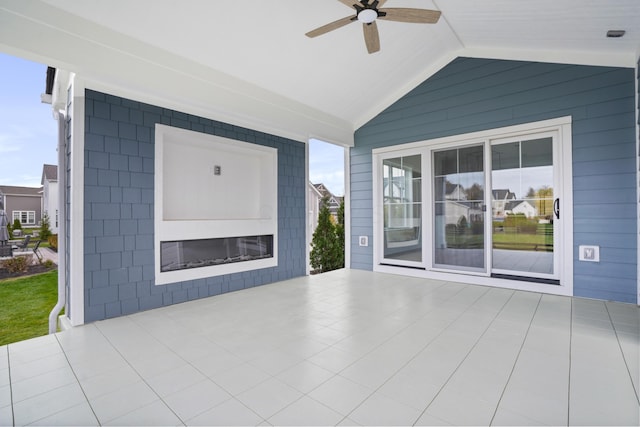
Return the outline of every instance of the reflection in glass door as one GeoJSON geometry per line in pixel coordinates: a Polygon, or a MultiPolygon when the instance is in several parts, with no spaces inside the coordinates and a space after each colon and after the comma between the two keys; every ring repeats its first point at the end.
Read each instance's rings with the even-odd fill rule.
{"type": "Polygon", "coordinates": [[[553,138],[545,138],[493,144],[491,148],[492,162],[491,180],[492,184],[492,268],[493,275],[509,275],[530,277],[551,278],[555,277],[554,266],[554,221],[560,212],[553,212],[559,208],[559,202],[554,195],[553,138]]]}
{"type": "Polygon", "coordinates": [[[434,220],[433,246],[434,250],[434,266],[441,268],[472,271],[485,271],[485,223],[484,216],[485,182],[483,145],[466,147],[433,152],[434,220]]]}
{"type": "Polygon", "coordinates": [[[421,155],[413,155],[383,160],[383,210],[384,244],[383,258],[397,264],[410,264],[422,262],[422,188],[421,155]]]}

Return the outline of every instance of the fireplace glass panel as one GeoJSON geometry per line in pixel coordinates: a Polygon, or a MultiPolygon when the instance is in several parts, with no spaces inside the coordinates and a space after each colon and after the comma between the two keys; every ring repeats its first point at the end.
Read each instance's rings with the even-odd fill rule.
{"type": "Polygon", "coordinates": [[[250,261],[273,257],[273,235],[260,235],[258,236],[249,236],[220,238],[161,242],[161,272],[172,271],[250,261]]]}

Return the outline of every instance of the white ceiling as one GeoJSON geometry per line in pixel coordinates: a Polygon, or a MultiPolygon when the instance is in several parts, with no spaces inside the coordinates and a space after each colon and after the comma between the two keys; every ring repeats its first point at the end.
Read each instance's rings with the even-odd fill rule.
{"type": "Polygon", "coordinates": [[[303,36],[307,31],[351,14],[353,10],[336,0],[107,0],[0,0],[0,50],[66,68],[106,87],[125,87],[151,98],[171,97],[176,105],[192,105],[191,111],[200,112],[208,108],[208,102],[239,124],[262,121],[257,127],[284,130],[286,119],[304,124],[289,126],[293,137],[318,137],[349,146],[353,131],[457,56],[466,56],[634,67],[640,52],[640,0],[631,0],[409,0],[388,0],[384,7],[410,7],[442,10],[442,17],[436,25],[378,21],[381,51],[371,55],[366,52],[360,23],[354,23],[313,39],[303,36]],[[608,29],[622,29],[628,31],[622,39],[606,39],[608,29]],[[153,86],[153,78],[164,79],[153,86]]]}

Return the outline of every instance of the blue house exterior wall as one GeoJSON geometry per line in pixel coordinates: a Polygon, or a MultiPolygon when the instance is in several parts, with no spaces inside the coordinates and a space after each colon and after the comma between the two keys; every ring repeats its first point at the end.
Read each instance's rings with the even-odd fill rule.
{"type": "MultiPolygon", "coordinates": [[[[306,274],[305,239],[305,147],[303,143],[94,91],[87,90],[85,95],[84,204],[84,249],[85,323],[265,284],[306,274]],[[276,148],[278,152],[278,267],[156,286],[154,280],[154,145],[156,123],[276,148]]],[[[226,195],[215,195],[223,202],[226,195]]]]}
{"type": "Polygon", "coordinates": [[[372,215],[372,149],[567,116],[572,116],[574,228],[574,295],[609,300],[636,302],[637,282],[637,201],[635,81],[633,69],[463,58],[459,57],[355,132],[355,145],[351,150],[351,178],[352,268],[371,270],[373,266],[373,246],[359,247],[355,239],[363,234],[373,238],[372,215]],[[601,263],[578,262],[578,245],[600,245],[601,263]]]}

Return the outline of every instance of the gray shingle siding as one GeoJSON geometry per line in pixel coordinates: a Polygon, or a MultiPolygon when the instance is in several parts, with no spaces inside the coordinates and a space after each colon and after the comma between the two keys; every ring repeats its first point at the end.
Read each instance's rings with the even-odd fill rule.
{"type": "Polygon", "coordinates": [[[255,286],[306,274],[305,252],[305,148],[303,143],[167,109],[93,91],[87,89],[85,103],[85,198],[84,221],[85,249],[85,323],[255,286]],[[156,122],[168,125],[271,147],[278,148],[278,207],[279,263],[277,267],[158,286],[154,284],[153,218],[154,212],[154,139],[156,122]]]}
{"type": "Polygon", "coordinates": [[[356,240],[359,235],[372,236],[372,160],[371,149],[519,124],[572,115],[574,226],[574,294],[580,296],[636,303],[637,284],[636,115],[634,70],[629,68],[598,67],[482,59],[457,58],[355,132],[355,146],[351,150],[352,268],[372,270],[373,246],[359,247],[356,240]],[[601,263],[585,263],[577,261],[580,244],[600,245],[601,263]]]}

